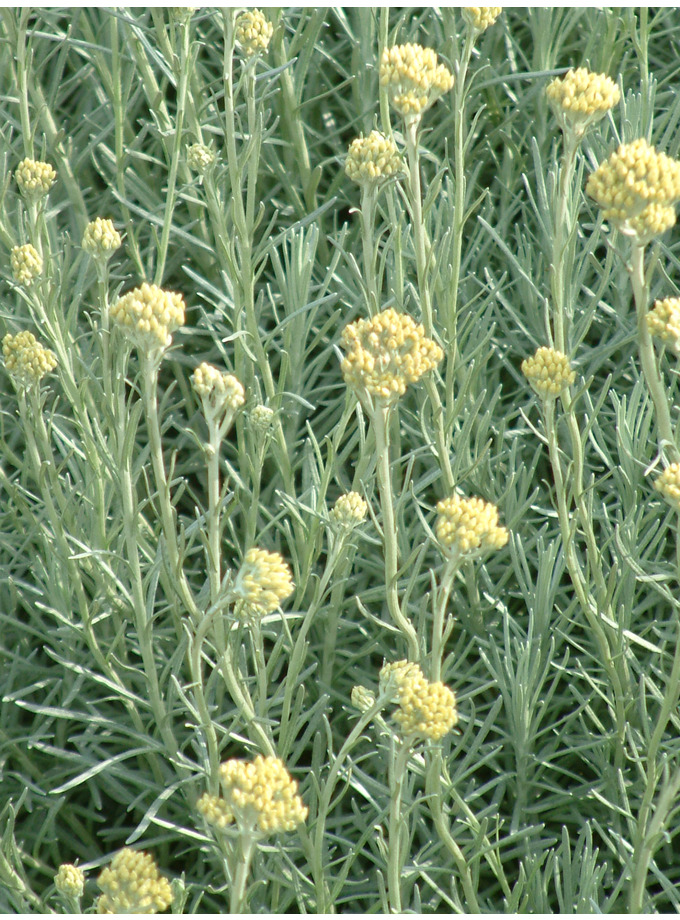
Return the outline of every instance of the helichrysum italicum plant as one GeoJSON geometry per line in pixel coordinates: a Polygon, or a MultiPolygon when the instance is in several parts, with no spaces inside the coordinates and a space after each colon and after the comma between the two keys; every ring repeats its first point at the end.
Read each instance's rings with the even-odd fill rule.
{"type": "Polygon", "coordinates": [[[385,48],[380,63],[380,84],[386,88],[391,105],[405,118],[418,117],[430,107],[439,97],[453,87],[454,77],[444,64],[440,64],[435,50],[408,42],[407,44],[385,48]]]}
{"type": "Polygon", "coordinates": [[[256,9],[243,12],[237,17],[235,27],[235,38],[245,56],[249,57],[267,52],[273,33],[273,25],[269,22],[261,11],[256,9]]]}
{"type": "Polygon", "coordinates": [[[243,386],[237,378],[230,374],[221,371],[204,361],[194,371],[192,377],[192,385],[201,400],[206,417],[218,417],[227,412],[233,413],[245,403],[245,394],[243,386]]]}
{"type": "Polygon", "coordinates": [[[538,348],[534,355],[523,360],[521,367],[522,372],[541,399],[553,399],[574,383],[576,375],[566,355],[550,347],[544,346],[538,348]]]}
{"type": "Polygon", "coordinates": [[[438,514],[435,527],[436,536],[445,554],[465,554],[502,548],[507,544],[509,537],[507,529],[498,524],[498,510],[495,505],[477,497],[467,498],[455,494],[438,502],[436,508],[438,514]]]}
{"type": "Polygon", "coordinates": [[[107,261],[122,244],[121,236],[110,219],[99,217],[88,223],[83,234],[81,247],[96,260],[107,261]]]}
{"type": "Polygon", "coordinates": [[[43,272],[43,260],[40,254],[31,243],[13,247],[11,253],[11,264],[14,280],[25,287],[30,287],[33,283],[43,272]]]}
{"type": "Polygon", "coordinates": [[[620,101],[620,89],[608,76],[591,72],[583,66],[569,71],[564,77],[553,80],[546,89],[546,94],[560,126],[565,130],[572,130],[580,135],[591,125],[598,121],[620,101]]]}
{"type": "Polygon", "coordinates": [[[116,854],[108,867],[101,872],[97,879],[97,883],[102,892],[97,901],[97,912],[101,914],[125,914],[129,913],[152,914],[164,911],[169,907],[172,901],[172,892],[168,879],[160,873],[153,857],[148,853],[125,848],[116,854]]]}
{"type": "Polygon", "coordinates": [[[646,319],[649,333],[671,347],[676,353],[680,354],[680,298],[672,297],[655,301],[653,308],[647,315],[646,319]]]}
{"type": "Polygon", "coordinates": [[[28,199],[37,200],[47,195],[56,180],[56,171],[49,163],[34,160],[30,158],[26,158],[19,163],[14,174],[16,182],[22,194],[28,199]]]}
{"type": "Polygon", "coordinates": [[[30,331],[25,330],[14,335],[8,333],[3,337],[2,347],[5,367],[18,387],[27,388],[36,386],[44,376],[56,368],[57,364],[56,355],[50,350],[41,345],[30,331]]]}
{"type": "Polygon", "coordinates": [[[118,299],[110,308],[110,317],[141,352],[164,350],[172,343],[172,334],[184,324],[186,305],[181,294],[165,290],[154,284],[145,283],[130,291],[118,299]]]}
{"type": "Polygon", "coordinates": [[[673,508],[680,513],[680,462],[674,462],[667,467],[662,474],[654,480],[654,487],[673,508]]]}
{"type": "Polygon", "coordinates": [[[283,601],[290,597],[294,590],[294,586],[291,569],[279,553],[253,547],[247,551],[234,581],[232,592],[236,600],[235,610],[238,617],[247,620],[260,618],[278,609],[283,601]]]}
{"type": "Polygon", "coordinates": [[[349,178],[360,184],[377,184],[404,171],[403,162],[393,139],[386,137],[379,131],[373,130],[367,137],[361,136],[352,141],[349,147],[345,163],[345,171],[349,178]]]}
{"type": "Polygon", "coordinates": [[[187,149],[187,163],[191,169],[201,175],[216,162],[216,156],[213,150],[207,145],[200,143],[191,144],[187,149]]]}
{"type": "Polygon", "coordinates": [[[343,529],[350,529],[357,526],[365,520],[368,512],[368,505],[364,498],[356,492],[349,492],[339,496],[329,514],[331,522],[343,529]]]}
{"type": "Polygon", "coordinates": [[[58,892],[70,898],[78,898],[82,897],[84,890],[85,878],[85,874],[82,869],[72,864],[62,864],[59,868],[54,878],[54,883],[58,892]]]}
{"type": "Polygon", "coordinates": [[[466,22],[470,28],[477,32],[483,32],[495,23],[502,12],[503,7],[463,7],[461,11],[466,22]]]}

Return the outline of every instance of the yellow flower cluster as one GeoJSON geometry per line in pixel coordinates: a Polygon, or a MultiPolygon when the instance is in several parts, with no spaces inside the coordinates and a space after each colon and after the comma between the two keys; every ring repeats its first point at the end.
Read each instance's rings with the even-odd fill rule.
{"type": "Polygon", "coordinates": [[[675,225],[677,219],[674,206],[652,203],[636,216],[629,219],[623,224],[624,231],[635,235],[640,245],[645,245],[655,238],[661,235],[675,225]]]}
{"type": "Polygon", "coordinates": [[[479,32],[483,32],[495,23],[502,11],[502,7],[463,7],[461,11],[466,22],[471,29],[479,32]]]}
{"type": "Polygon", "coordinates": [[[190,145],[187,149],[187,163],[192,170],[203,175],[210,166],[214,163],[216,158],[215,154],[210,147],[200,143],[190,145]]]}
{"type": "Polygon", "coordinates": [[[620,89],[607,75],[593,73],[582,67],[575,70],[571,69],[564,77],[553,80],[546,89],[546,94],[561,127],[565,130],[573,129],[579,136],[587,127],[601,119],[620,99],[620,89]]]}
{"type": "Polygon", "coordinates": [[[356,526],[364,521],[368,512],[368,506],[366,502],[359,493],[351,491],[340,496],[335,503],[329,515],[332,522],[343,528],[349,529],[356,526]]]}
{"type": "Polygon", "coordinates": [[[82,240],[82,248],[95,258],[104,261],[108,260],[111,256],[121,245],[121,236],[110,219],[98,218],[88,223],[85,229],[82,240]]]}
{"type": "Polygon", "coordinates": [[[361,136],[355,139],[349,147],[344,170],[350,179],[360,184],[372,185],[377,184],[404,170],[402,159],[392,138],[385,137],[380,131],[374,130],[367,137],[361,136]]]}
{"type": "Polygon", "coordinates": [[[458,722],[455,694],[442,682],[428,682],[418,665],[407,661],[400,661],[384,666],[380,673],[381,687],[389,687],[394,689],[393,698],[398,702],[399,708],[392,716],[405,736],[417,735],[434,740],[439,740],[451,730],[458,722]]]}
{"type": "Polygon", "coordinates": [[[552,348],[544,346],[537,349],[533,356],[524,360],[521,365],[521,370],[537,394],[544,399],[554,399],[567,387],[573,384],[576,376],[572,369],[568,358],[562,353],[552,348]]]}
{"type": "Polygon", "coordinates": [[[144,283],[120,298],[110,309],[110,317],[134,343],[141,350],[163,349],[169,346],[172,340],[171,334],[185,323],[185,303],[181,294],[164,290],[153,284],[144,283]]]}
{"type": "Polygon", "coordinates": [[[234,412],[245,403],[245,391],[239,380],[232,375],[220,372],[217,368],[203,361],[194,371],[192,377],[192,384],[203,404],[205,414],[207,418],[214,417],[227,410],[234,412]]]}
{"type": "Polygon", "coordinates": [[[54,878],[55,889],[61,894],[70,898],[80,898],[84,893],[85,875],[82,869],[72,864],[61,864],[54,878]]]}
{"type": "Polygon", "coordinates": [[[28,331],[22,331],[15,335],[6,334],[2,343],[4,360],[6,368],[16,382],[23,387],[29,387],[38,383],[44,375],[51,372],[57,365],[57,359],[55,354],[38,343],[34,335],[28,331]]]}
{"type": "Polygon", "coordinates": [[[29,288],[35,279],[40,276],[43,270],[43,259],[31,243],[13,247],[11,251],[11,266],[14,279],[17,283],[29,288]]]}
{"type": "Polygon", "coordinates": [[[248,58],[256,54],[266,52],[273,34],[273,26],[258,9],[244,11],[237,17],[235,27],[235,37],[244,54],[248,58]]]}
{"type": "Polygon", "coordinates": [[[357,685],[352,688],[350,699],[352,704],[359,712],[364,713],[368,711],[375,703],[375,695],[369,690],[361,685],[357,685]]]}
{"type": "Polygon", "coordinates": [[[464,498],[455,494],[438,502],[436,508],[438,515],[435,527],[436,536],[446,555],[453,554],[463,554],[503,548],[508,542],[509,534],[506,528],[498,525],[498,508],[478,497],[464,498]]]}
{"type": "Polygon", "coordinates": [[[671,346],[676,353],[680,355],[680,298],[674,297],[655,301],[653,309],[648,312],[646,319],[649,333],[671,346]]]}
{"type": "Polygon", "coordinates": [[[299,783],[292,779],[283,762],[278,757],[258,755],[252,762],[232,758],[220,765],[221,796],[203,795],[197,803],[197,809],[209,823],[223,830],[234,821],[242,832],[263,836],[293,830],[307,819],[308,810],[297,793],[299,783]]]}
{"type": "Polygon", "coordinates": [[[365,392],[386,402],[392,402],[404,394],[406,387],[434,368],[443,358],[443,351],[436,343],[425,336],[423,326],[417,323],[409,316],[389,308],[371,319],[360,319],[346,326],[342,334],[341,343],[347,354],[340,365],[346,383],[361,393],[365,392]]]}
{"type": "Polygon", "coordinates": [[[38,199],[48,194],[56,179],[56,172],[52,166],[45,162],[26,158],[19,163],[15,172],[15,179],[23,195],[28,198],[38,199]]]}
{"type": "Polygon", "coordinates": [[[237,599],[235,612],[241,618],[246,620],[261,617],[276,610],[284,600],[294,592],[294,586],[291,570],[279,553],[251,547],[246,553],[243,562],[234,582],[233,592],[237,599]]]}
{"type": "Polygon", "coordinates": [[[675,462],[670,464],[658,478],[654,481],[654,487],[674,509],[680,513],[680,463],[675,462]]]}
{"type": "Polygon", "coordinates": [[[97,902],[97,913],[104,914],[134,913],[151,914],[166,910],[172,902],[171,886],[167,878],[161,876],[151,854],[126,848],[117,853],[109,866],[101,872],[97,880],[98,885],[103,892],[97,902]]]}
{"type": "Polygon", "coordinates": [[[419,116],[426,110],[444,93],[453,88],[454,78],[445,65],[438,63],[437,53],[432,49],[409,43],[384,49],[380,65],[380,84],[386,87],[390,103],[404,117],[419,116]]]}
{"type": "Polygon", "coordinates": [[[669,206],[680,198],[680,162],[658,152],[642,137],[630,143],[622,145],[588,177],[586,191],[602,209],[604,218],[616,221],[624,221],[637,216],[650,204],[669,206]]]}
{"type": "Polygon", "coordinates": [[[251,410],[249,415],[251,424],[256,434],[261,438],[268,433],[274,421],[274,410],[267,406],[263,405],[256,405],[251,410]]]}

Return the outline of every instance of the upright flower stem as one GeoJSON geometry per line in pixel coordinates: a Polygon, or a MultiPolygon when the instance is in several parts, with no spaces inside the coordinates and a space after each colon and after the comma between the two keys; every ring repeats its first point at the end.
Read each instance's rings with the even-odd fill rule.
{"type": "Polygon", "coordinates": [[[248,880],[253,857],[256,850],[256,843],[252,834],[243,831],[239,834],[236,850],[233,860],[235,862],[230,891],[230,914],[238,914],[244,912],[248,880]]]}
{"type": "Polygon", "coordinates": [[[435,681],[441,680],[445,644],[450,635],[453,628],[453,619],[446,620],[446,611],[454,580],[460,564],[460,559],[457,555],[446,559],[443,569],[439,586],[434,599],[434,609],[432,633],[432,642],[430,658],[430,680],[435,681]]]}
{"type": "Polygon", "coordinates": [[[408,847],[408,836],[405,817],[403,813],[403,799],[404,785],[407,773],[407,764],[411,751],[410,740],[395,741],[391,753],[388,771],[388,780],[390,792],[390,799],[388,825],[388,863],[387,867],[388,889],[388,900],[391,913],[402,913],[402,878],[404,862],[408,847]]]}
{"type": "Polygon", "coordinates": [[[373,317],[379,310],[379,298],[376,275],[376,261],[377,253],[374,236],[375,230],[376,196],[376,188],[365,183],[362,187],[360,216],[362,237],[364,280],[365,279],[368,316],[373,317]]]}
{"type": "Polygon", "coordinates": [[[405,119],[405,135],[409,172],[410,200],[411,212],[419,295],[424,328],[427,336],[432,338],[433,330],[433,308],[429,280],[427,276],[427,254],[426,233],[423,220],[420,166],[418,151],[418,130],[421,116],[410,116],[405,119]]]}
{"type": "Polygon", "coordinates": [[[378,405],[372,415],[376,441],[377,464],[376,468],[381,502],[387,605],[394,624],[398,627],[407,643],[409,659],[417,663],[420,656],[420,648],[417,634],[412,624],[401,610],[398,594],[398,541],[394,511],[390,464],[389,437],[390,406],[378,405]]]}

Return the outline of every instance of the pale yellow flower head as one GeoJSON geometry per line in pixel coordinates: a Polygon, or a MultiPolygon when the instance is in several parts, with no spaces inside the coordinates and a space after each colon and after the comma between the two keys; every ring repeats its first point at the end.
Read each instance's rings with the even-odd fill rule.
{"type": "Polygon", "coordinates": [[[298,784],[289,774],[282,760],[276,757],[259,755],[252,762],[236,759],[228,760],[220,765],[221,796],[204,795],[198,801],[197,808],[207,821],[220,829],[225,829],[234,821],[240,831],[262,837],[286,831],[291,831],[307,819],[308,809],[298,794],[298,784]]]}
{"type": "Polygon", "coordinates": [[[101,914],[121,914],[132,913],[153,914],[166,910],[172,902],[171,886],[167,878],[161,876],[151,854],[126,848],[117,853],[109,866],[100,873],[97,883],[103,893],[97,901],[97,912],[101,914]]]}
{"type": "Polygon", "coordinates": [[[680,162],[658,152],[643,137],[630,143],[622,145],[589,176],[585,189],[602,210],[604,219],[623,221],[636,217],[651,203],[669,207],[680,198],[680,162]]]}
{"type": "Polygon", "coordinates": [[[364,521],[368,512],[368,506],[366,502],[359,493],[352,491],[342,495],[338,498],[329,514],[330,520],[341,528],[346,529],[350,529],[358,525],[364,521]]]}
{"type": "Polygon", "coordinates": [[[249,58],[256,54],[266,53],[273,34],[273,26],[258,9],[244,11],[237,17],[235,27],[235,37],[245,57],[249,58]]]}
{"type": "Polygon", "coordinates": [[[10,258],[13,276],[15,281],[25,287],[30,287],[36,279],[42,274],[43,268],[43,259],[31,243],[18,246],[12,248],[10,258]]]}
{"type": "Polygon", "coordinates": [[[243,386],[237,378],[230,374],[222,372],[210,364],[203,362],[193,371],[192,382],[194,389],[201,399],[206,419],[214,418],[226,412],[235,413],[245,402],[245,392],[243,386]]]}
{"type": "Polygon", "coordinates": [[[124,295],[110,307],[110,317],[142,352],[166,349],[172,342],[172,333],[185,323],[185,303],[181,294],[164,290],[153,284],[144,283],[139,287],[135,288],[124,295]]]}
{"type": "Polygon", "coordinates": [[[564,77],[553,80],[546,89],[546,94],[557,119],[563,130],[572,130],[579,136],[591,125],[600,120],[620,99],[620,89],[607,75],[593,73],[582,67],[575,70],[571,69],[564,77]]]}
{"type": "Polygon", "coordinates": [[[673,297],[655,301],[653,309],[647,313],[646,320],[649,333],[671,347],[680,356],[680,298],[673,297]]]}
{"type": "Polygon", "coordinates": [[[233,593],[237,599],[235,611],[240,618],[246,620],[256,619],[273,612],[294,592],[294,586],[291,569],[279,553],[257,548],[252,548],[247,551],[233,586],[233,593]]]}
{"type": "Polygon", "coordinates": [[[366,137],[362,136],[355,139],[349,147],[345,165],[345,172],[350,179],[360,184],[367,185],[376,185],[397,174],[404,171],[403,161],[392,138],[385,137],[380,131],[374,130],[366,137]]]}
{"type": "Polygon", "coordinates": [[[432,49],[410,43],[384,49],[380,65],[380,84],[386,87],[390,103],[403,117],[421,116],[442,94],[453,88],[454,78],[445,65],[439,64],[436,52],[432,49]]]}
{"type": "Polygon", "coordinates": [[[455,555],[474,554],[485,551],[499,549],[507,544],[509,537],[508,529],[498,525],[498,510],[496,506],[477,497],[467,498],[455,494],[438,502],[436,508],[438,515],[435,526],[436,536],[445,555],[455,555]]]}
{"type": "Polygon", "coordinates": [[[443,351],[436,343],[425,336],[423,326],[417,323],[409,316],[390,308],[370,319],[360,319],[346,326],[342,334],[341,343],[346,354],[340,366],[346,382],[360,394],[365,393],[386,403],[394,402],[405,393],[406,387],[434,368],[443,358],[443,351]]]}
{"type": "Polygon", "coordinates": [[[192,170],[202,176],[212,164],[213,165],[216,159],[215,154],[211,148],[201,143],[191,144],[187,149],[187,163],[192,170]]]}
{"type": "Polygon", "coordinates": [[[639,244],[646,245],[654,239],[660,236],[675,225],[677,218],[674,206],[659,204],[653,202],[646,207],[636,216],[629,219],[622,223],[621,228],[624,233],[635,236],[639,244]]]}
{"type": "Polygon", "coordinates": [[[99,217],[87,224],[82,239],[82,248],[96,259],[106,262],[122,244],[120,233],[116,229],[112,220],[99,217]]]}
{"type": "Polygon", "coordinates": [[[576,376],[566,355],[550,347],[544,346],[537,349],[533,356],[524,360],[521,365],[521,370],[539,397],[545,400],[556,398],[566,388],[573,384],[576,376]]]}
{"type": "Polygon", "coordinates": [[[26,158],[19,163],[15,172],[15,180],[25,198],[37,200],[47,195],[56,179],[56,172],[52,166],[45,162],[26,158]]]}
{"type": "Polygon", "coordinates": [[[389,686],[394,689],[394,698],[398,703],[398,709],[392,714],[404,736],[418,736],[436,741],[445,736],[458,722],[455,693],[441,682],[429,682],[423,675],[420,667],[408,661],[402,661],[384,666],[380,673],[381,687],[389,686]]]}
{"type": "Polygon", "coordinates": [[[274,410],[267,406],[263,405],[256,405],[250,411],[249,416],[252,427],[258,437],[264,437],[271,430],[274,420],[275,415],[274,410]]]}
{"type": "Polygon", "coordinates": [[[680,513],[680,463],[674,462],[669,465],[659,477],[654,481],[654,487],[672,507],[675,510],[680,513]]]}
{"type": "Polygon", "coordinates": [[[352,690],[350,698],[352,706],[360,712],[365,714],[375,703],[375,695],[365,687],[360,685],[355,685],[352,690]]]}
{"type": "Polygon", "coordinates": [[[60,865],[54,879],[54,883],[57,891],[61,894],[69,898],[79,898],[84,894],[85,874],[82,869],[72,864],[65,864],[60,865]]]}
{"type": "Polygon", "coordinates": [[[7,333],[3,339],[2,346],[5,366],[16,384],[22,388],[29,388],[38,384],[42,377],[54,370],[57,365],[56,355],[50,350],[42,346],[31,332],[23,331],[14,335],[7,333]]]}
{"type": "Polygon", "coordinates": [[[461,11],[464,18],[468,26],[473,30],[480,33],[484,31],[494,24],[502,12],[503,7],[463,7],[461,11]]]}

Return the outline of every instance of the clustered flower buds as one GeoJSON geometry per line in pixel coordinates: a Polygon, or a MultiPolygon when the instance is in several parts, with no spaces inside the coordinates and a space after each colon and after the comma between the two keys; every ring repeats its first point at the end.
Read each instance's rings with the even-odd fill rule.
{"type": "Polygon", "coordinates": [[[211,148],[201,143],[191,144],[187,149],[187,163],[191,169],[202,176],[207,170],[214,163],[216,158],[215,154],[211,148]]]}
{"type": "Polygon", "coordinates": [[[26,158],[19,163],[15,172],[15,179],[23,195],[29,199],[37,200],[48,194],[56,179],[56,172],[52,166],[45,162],[26,158]]]}
{"type": "Polygon", "coordinates": [[[576,376],[566,355],[552,348],[544,346],[537,349],[533,356],[524,360],[521,365],[521,370],[539,397],[545,400],[554,399],[566,388],[573,384],[576,376]]]}
{"type": "Polygon", "coordinates": [[[185,323],[185,303],[181,294],[164,290],[153,284],[144,283],[120,298],[110,309],[110,317],[142,352],[168,348],[172,341],[171,334],[185,323]]]}
{"type": "Polygon", "coordinates": [[[38,384],[44,375],[51,372],[57,365],[56,355],[50,350],[38,343],[34,335],[28,331],[22,331],[15,335],[9,333],[4,336],[2,344],[5,367],[19,387],[28,388],[38,384]]]}
{"type": "Polygon", "coordinates": [[[654,487],[671,506],[675,510],[680,514],[680,463],[676,462],[670,464],[658,478],[654,481],[654,487]]]}
{"type": "Polygon", "coordinates": [[[638,215],[627,220],[621,229],[635,236],[641,245],[646,245],[675,225],[677,219],[675,210],[673,206],[653,203],[644,208],[638,215]]]}
{"type": "Polygon", "coordinates": [[[205,416],[209,420],[217,418],[225,413],[232,414],[238,410],[245,402],[245,391],[239,380],[231,374],[221,372],[210,364],[203,362],[193,371],[192,382],[194,389],[201,399],[205,416]]]}
{"type": "Polygon", "coordinates": [[[375,695],[365,687],[359,685],[355,685],[351,692],[350,698],[352,706],[360,712],[365,714],[375,703],[375,695]]]}
{"type": "Polygon", "coordinates": [[[351,529],[364,521],[368,512],[368,506],[366,502],[359,493],[353,491],[340,495],[329,515],[331,521],[342,529],[351,529]]]}
{"type": "Polygon", "coordinates": [[[441,95],[453,88],[454,78],[445,65],[438,63],[437,53],[432,49],[409,43],[384,49],[380,66],[380,84],[386,87],[390,103],[404,118],[422,115],[441,95]]]}
{"type": "Polygon", "coordinates": [[[446,556],[469,554],[501,548],[507,544],[509,537],[507,529],[498,525],[498,510],[496,506],[477,497],[467,498],[455,494],[438,502],[436,508],[438,515],[435,527],[436,536],[446,556]]]}
{"type": "Polygon", "coordinates": [[[381,692],[392,691],[392,698],[397,702],[399,707],[393,715],[404,736],[419,736],[439,741],[458,723],[455,693],[441,681],[433,682],[427,681],[418,665],[404,660],[383,666],[380,673],[381,692]]]}
{"type": "Polygon", "coordinates": [[[651,335],[660,339],[674,350],[680,356],[680,298],[674,297],[655,301],[653,309],[649,311],[646,318],[648,330],[651,335]]]}
{"type": "Polygon", "coordinates": [[[121,245],[121,237],[111,220],[97,217],[94,221],[87,224],[82,239],[82,248],[96,259],[106,262],[121,245]]]}
{"type": "Polygon", "coordinates": [[[586,191],[602,209],[604,218],[615,221],[625,221],[636,217],[651,203],[669,207],[680,198],[680,162],[658,152],[642,137],[630,143],[622,145],[588,177],[586,191]]]}
{"type": "Polygon", "coordinates": [[[298,784],[289,774],[282,760],[273,756],[258,755],[252,762],[236,759],[229,760],[221,764],[220,770],[221,796],[204,795],[197,801],[197,808],[207,822],[223,830],[234,822],[242,833],[262,837],[285,831],[292,831],[307,818],[308,810],[297,793],[298,784]]]}
{"type": "Polygon", "coordinates": [[[340,366],[346,382],[360,394],[364,393],[390,404],[404,394],[406,387],[434,368],[443,358],[442,348],[424,335],[424,327],[409,316],[389,308],[371,319],[360,319],[346,326],[342,333],[341,344],[347,353],[340,366]]]}
{"type": "Polygon", "coordinates": [[[256,405],[250,411],[249,416],[252,427],[257,436],[264,437],[271,429],[274,419],[274,410],[267,406],[263,405],[256,405]]]}
{"type": "Polygon", "coordinates": [[[54,878],[55,888],[59,893],[68,898],[80,898],[84,891],[85,875],[82,869],[72,864],[61,864],[54,878]]]}
{"type": "Polygon", "coordinates": [[[563,130],[574,130],[579,137],[592,124],[601,119],[620,99],[620,89],[607,75],[592,73],[583,67],[575,70],[571,69],[564,77],[555,79],[547,86],[546,93],[558,121],[563,130]]]}
{"type": "Polygon", "coordinates": [[[40,276],[43,270],[43,261],[41,256],[31,243],[13,247],[11,251],[11,264],[14,280],[25,287],[30,287],[35,279],[40,276]]]}
{"type": "Polygon", "coordinates": [[[126,848],[117,853],[109,866],[101,872],[97,880],[98,885],[103,892],[97,902],[97,912],[101,914],[135,913],[152,914],[166,910],[172,902],[171,886],[168,880],[160,874],[151,854],[126,848]]]}
{"type": "Polygon", "coordinates": [[[402,159],[392,138],[385,137],[379,130],[373,130],[367,137],[361,136],[355,139],[349,147],[345,165],[345,172],[350,179],[360,184],[367,185],[376,185],[396,174],[404,171],[402,159]]]}
{"type": "Polygon", "coordinates": [[[247,551],[233,586],[233,593],[237,600],[235,607],[236,615],[245,620],[257,619],[276,610],[295,590],[291,570],[279,553],[256,548],[252,548],[247,551]]]}
{"type": "Polygon", "coordinates": [[[478,32],[483,32],[495,23],[502,11],[502,7],[463,7],[461,11],[466,22],[471,29],[478,32]]]}
{"type": "Polygon", "coordinates": [[[244,11],[237,17],[235,27],[235,37],[245,56],[249,58],[256,54],[266,53],[273,34],[273,26],[258,9],[244,11]]]}

